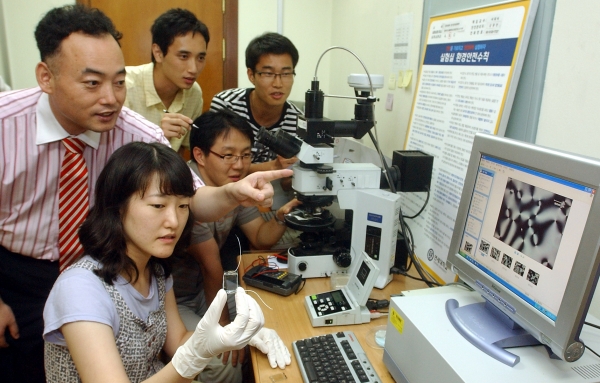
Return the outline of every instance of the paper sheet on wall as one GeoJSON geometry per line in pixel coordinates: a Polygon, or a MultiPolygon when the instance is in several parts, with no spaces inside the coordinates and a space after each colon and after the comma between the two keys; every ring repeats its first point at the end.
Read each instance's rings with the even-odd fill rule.
{"type": "MultiPolygon", "coordinates": [[[[447,257],[474,135],[479,132],[496,134],[502,114],[510,111],[503,111],[506,101],[529,3],[523,1],[515,3],[433,18],[430,22],[424,56],[420,72],[405,146],[406,150],[420,150],[435,156],[429,204],[424,213],[408,223],[414,234],[415,252],[426,264],[434,275],[447,282],[454,279],[454,274],[445,268],[447,257]]],[[[426,193],[405,193],[402,199],[403,215],[413,215],[424,205],[426,193]]]]}
{"type": "Polygon", "coordinates": [[[400,70],[408,69],[409,65],[409,55],[411,48],[411,34],[413,23],[412,24],[413,14],[411,13],[405,13],[395,17],[394,28],[394,41],[392,65],[392,73],[397,74],[400,70]]]}
{"type": "Polygon", "coordinates": [[[404,70],[406,71],[401,71],[399,72],[398,83],[398,88],[406,88],[410,83],[412,79],[412,70],[404,70]]]}

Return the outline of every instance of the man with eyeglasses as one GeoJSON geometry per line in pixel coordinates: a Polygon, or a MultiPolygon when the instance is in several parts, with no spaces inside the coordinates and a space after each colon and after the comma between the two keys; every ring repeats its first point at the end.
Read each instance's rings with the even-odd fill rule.
{"type": "MultiPolygon", "coordinates": [[[[174,290],[182,320],[187,328],[194,329],[217,293],[222,287],[224,270],[236,270],[238,266],[236,260],[239,250],[234,253],[220,251],[232,228],[238,226],[256,249],[268,249],[280,239],[286,228],[282,217],[300,202],[294,199],[279,209],[270,221],[264,221],[256,207],[238,207],[216,222],[196,222],[193,229],[191,244],[185,256],[172,256],[173,264],[174,290]]],[[[229,110],[225,109],[217,111],[209,111],[195,120],[190,135],[190,145],[192,152],[192,159],[187,163],[206,185],[221,186],[243,179],[248,173],[251,162],[251,151],[253,140],[253,131],[245,119],[229,110]]],[[[223,354],[222,358],[215,357],[200,375],[200,380],[204,382],[244,382],[240,366],[244,358],[244,349],[223,354]]],[[[289,363],[284,350],[277,350],[276,343],[279,338],[272,329],[265,332],[271,339],[266,343],[274,347],[267,352],[272,367],[278,366],[282,368],[289,363]]],[[[235,307],[230,300],[231,314],[225,307],[220,320],[220,324],[227,324],[234,319],[235,307]]]]}
{"type": "MultiPolygon", "coordinates": [[[[255,141],[261,126],[274,133],[281,129],[295,136],[297,115],[302,113],[296,106],[287,101],[293,85],[296,67],[299,59],[298,51],[292,42],[281,34],[268,32],[256,37],[247,46],[245,56],[248,77],[254,88],[236,88],[223,91],[213,97],[210,110],[229,109],[244,118],[253,130],[254,143],[252,149],[252,163],[249,169],[250,173],[261,170],[282,169],[287,168],[297,161],[296,157],[286,159],[277,155],[268,147],[255,141]]],[[[291,179],[283,179],[273,184],[275,192],[273,210],[277,209],[290,199],[288,192],[291,188],[291,179]]],[[[234,234],[238,236],[244,250],[249,249],[249,244],[244,235],[235,227],[222,249],[223,252],[236,252],[238,247],[237,239],[234,234]]],[[[273,212],[265,212],[264,215],[272,215],[273,212]]]]}
{"type": "MultiPolygon", "coordinates": [[[[210,110],[229,108],[247,120],[253,130],[255,139],[260,128],[264,127],[274,133],[281,129],[296,136],[296,116],[302,113],[296,106],[287,101],[293,85],[296,67],[299,57],[298,51],[289,39],[277,33],[266,33],[253,39],[249,44],[246,50],[246,57],[247,75],[255,88],[238,88],[226,90],[213,97],[210,110]]],[[[262,144],[255,142],[252,151],[252,164],[249,171],[282,169],[291,165],[298,159],[284,159],[262,144]]]]}

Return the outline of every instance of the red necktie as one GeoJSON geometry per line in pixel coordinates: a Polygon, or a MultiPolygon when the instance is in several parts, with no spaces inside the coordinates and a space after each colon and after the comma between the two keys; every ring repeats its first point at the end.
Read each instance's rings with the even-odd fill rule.
{"type": "Polygon", "coordinates": [[[66,138],[62,141],[66,149],[60,172],[59,181],[59,259],[60,271],[62,271],[67,267],[79,256],[83,253],[83,249],[80,243],[78,235],[78,229],[86,217],[89,209],[88,188],[88,173],[83,155],[83,151],[85,147],[85,143],[76,138],[66,138]]]}

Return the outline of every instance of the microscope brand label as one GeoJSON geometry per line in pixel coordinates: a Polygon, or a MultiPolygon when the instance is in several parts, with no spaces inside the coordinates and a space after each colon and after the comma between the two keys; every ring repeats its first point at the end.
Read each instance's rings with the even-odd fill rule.
{"type": "Polygon", "coordinates": [[[383,217],[382,215],[372,213],[368,213],[367,216],[367,220],[372,222],[381,223],[382,223],[383,217]]]}

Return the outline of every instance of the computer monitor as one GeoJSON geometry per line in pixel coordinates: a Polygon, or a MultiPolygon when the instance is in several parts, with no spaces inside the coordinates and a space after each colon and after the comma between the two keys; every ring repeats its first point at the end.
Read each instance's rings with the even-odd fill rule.
{"type": "Polygon", "coordinates": [[[600,227],[600,200],[595,196],[600,184],[600,161],[493,135],[476,134],[474,140],[448,256],[448,263],[463,281],[482,294],[487,303],[457,307],[456,301],[450,299],[446,304],[446,312],[454,327],[477,347],[511,367],[519,362],[519,358],[503,348],[526,345],[538,342],[546,346],[557,356],[566,361],[576,361],[585,350],[579,337],[598,278],[600,227]]]}

